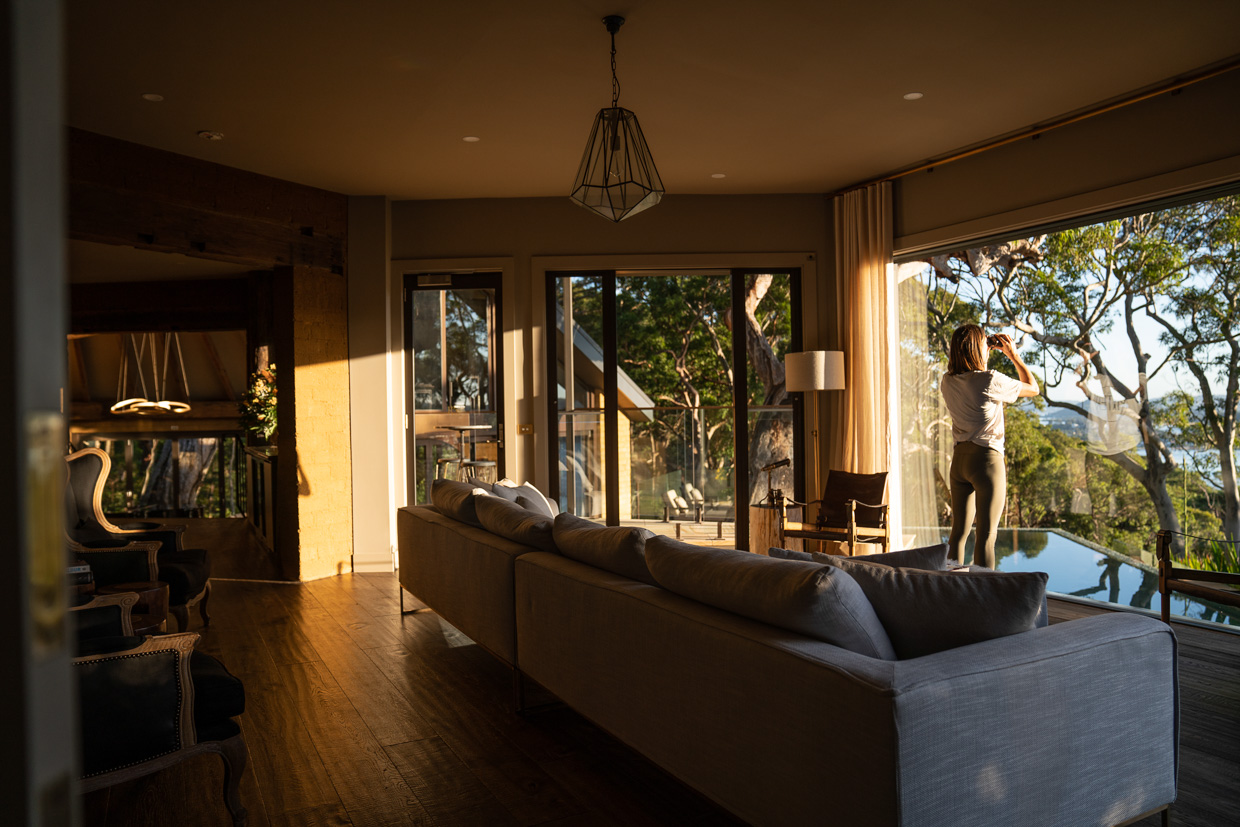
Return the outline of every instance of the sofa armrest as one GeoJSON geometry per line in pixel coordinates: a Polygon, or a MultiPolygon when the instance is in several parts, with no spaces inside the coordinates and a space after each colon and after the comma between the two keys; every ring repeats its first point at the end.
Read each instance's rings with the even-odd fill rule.
{"type": "Polygon", "coordinates": [[[1178,765],[1178,686],[1175,636],[1165,624],[1138,614],[1114,613],[1064,623],[897,663],[893,681],[895,722],[898,735],[898,777],[904,824],[1013,824],[1012,812],[1037,812],[1037,823],[1118,824],[1175,800],[1178,765]]]}

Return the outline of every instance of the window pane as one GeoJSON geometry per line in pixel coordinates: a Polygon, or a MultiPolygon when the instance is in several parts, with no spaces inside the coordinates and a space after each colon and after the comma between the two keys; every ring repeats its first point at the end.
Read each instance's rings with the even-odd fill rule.
{"type": "MultiPolygon", "coordinates": [[[[1085,564],[1098,582],[1082,585],[1052,570],[1049,589],[1150,608],[1155,533],[1169,530],[1188,565],[1240,568],[1236,561],[1218,558],[1219,540],[1240,540],[1240,497],[1235,482],[1235,426],[1227,424],[1240,396],[1240,331],[1232,325],[1240,304],[1240,199],[1230,196],[934,256],[900,266],[903,519],[918,543],[932,541],[950,525],[949,473],[954,441],[938,389],[953,329],[964,322],[980,323],[988,333],[1008,333],[1043,388],[1043,397],[1006,407],[1007,500],[1003,523],[1018,532],[998,542],[999,568],[1014,566],[1022,559],[1052,560],[1058,541],[1028,546],[1026,529],[1052,530],[1106,550],[1107,559],[1085,564]],[[1120,589],[1129,579],[1140,586],[1120,589]]],[[[992,353],[989,369],[1014,374],[1010,361],[992,353]]]]}

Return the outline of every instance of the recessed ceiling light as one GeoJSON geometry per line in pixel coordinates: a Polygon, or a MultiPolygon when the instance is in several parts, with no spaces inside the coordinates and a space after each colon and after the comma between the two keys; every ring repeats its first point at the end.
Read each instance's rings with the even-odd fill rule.
{"type": "Polygon", "coordinates": [[[207,130],[201,130],[196,134],[201,138],[210,141],[222,141],[224,137],[223,133],[217,131],[207,130]]]}
{"type": "Polygon", "coordinates": [[[903,95],[903,99],[910,101],[918,100],[924,97],[923,93],[917,92],[911,92],[903,95]]]}
{"type": "Polygon", "coordinates": [[[164,100],[164,98],[162,95],[155,93],[146,93],[141,96],[144,100],[152,102],[160,102],[164,100]]]}
{"type": "Polygon", "coordinates": [[[473,143],[480,142],[481,138],[477,136],[465,136],[463,139],[464,142],[473,143]]]}
{"type": "Polygon", "coordinates": [[[726,173],[714,173],[710,175],[714,179],[721,179],[726,178],[726,173]]]}

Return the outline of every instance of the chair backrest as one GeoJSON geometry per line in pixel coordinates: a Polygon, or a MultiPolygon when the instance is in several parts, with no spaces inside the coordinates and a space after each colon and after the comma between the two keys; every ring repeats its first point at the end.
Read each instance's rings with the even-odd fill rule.
{"type": "MultiPolygon", "coordinates": [[[[847,525],[849,510],[846,504],[849,499],[872,505],[884,505],[888,471],[869,474],[860,474],[835,470],[829,470],[827,477],[818,520],[819,525],[840,526],[847,525]]],[[[881,509],[857,505],[857,525],[881,527],[886,520],[881,509]]]]}
{"type": "Polygon", "coordinates": [[[72,538],[81,542],[105,539],[116,529],[102,514],[102,495],[111,464],[110,459],[105,452],[96,448],[88,448],[71,453],[65,458],[69,473],[66,494],[66,530],[72,538]]]}

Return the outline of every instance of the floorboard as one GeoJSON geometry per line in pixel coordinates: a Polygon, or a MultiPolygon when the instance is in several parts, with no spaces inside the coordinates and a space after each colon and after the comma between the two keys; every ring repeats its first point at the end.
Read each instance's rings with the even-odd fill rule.
{"type": "MultiPolygon", "coordinates": [[[[366,573],[295,584],[216,580],[213,587],[211,627],[192,622],[201,649],[218,657],[246,684],[247,710],[241,721],[251,756],[241,787],[252,827],[355,827],[362,825],[573,827],[738,824],[732,817],[562,705],[523,717],[512,712],[511,670],[430,611],[401,614],[395,575],[366,573]]],[[[1180,798],[1171,814],[1176,827],[1217,827],[1240,822],[1240,636],[1174,623],[1180,645],[1181,713],[1180,798]]],[[[222,769],[218,758],[203,756],[155,775],[83,797],[86,827],[225,827],[231,823],[221,798],[222,769]]],[[[1062,622],[1104,611],[1096,606],[1050,600],[1051,622],[1062,622]]],[[[1141,822],[1141,827],[1159,827],[1156,815],[1141,822]]],[[[406,610],[421,605],[406,595],[406,610]]]]}

